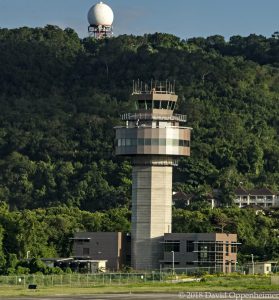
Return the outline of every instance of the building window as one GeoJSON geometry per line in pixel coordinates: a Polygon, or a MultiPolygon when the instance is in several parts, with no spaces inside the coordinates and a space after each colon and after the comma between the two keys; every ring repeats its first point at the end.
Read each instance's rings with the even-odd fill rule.
{"type": "Polygon", "coordinates": [[[164,244],[164,250],[165,252],[169,252],[173,251],[176,252],[180,252],[180,241],[172,240],[166,240],[164,244]]]}
{"type": "Polygon", "coordinates": [[[200,241],[198,245],[198,260],[201,262],[214,262],[215,260],[215,247],[214,243],[212,243],[204,241],[200,241]]]}
{"type": "Polygon", "coordinates": [[[78,245],[82,245],[84,243],[89,243],[89,239],[76,239],[75,241],[78,245]]]}
{"type": "Polygon", "coordinates": [[[186,252],[193,252],[194,250],[194,241],[187,240],[186,243],[186,252]]]}
{"type": "Polygon", "coordinates": [[[87,255],[87,257],[90,253],[90,249],[88,248],[83,248],[83,255],[87,255]]]}
{"type": "Polygon", "coordinates": [[[146,109],[152,109],[152,105],[153,106],[152,100],[146,100],[146,109]]]}
{"type": "Polygon", "coordinates": [[[145,105],[145,101],[138,101],[138,105],[139,109],[145,109],[146,108],[145,105]]]}
{"type": "Polygon", "coordinates": [[[227,240],[226,245],[226,256],[230,255],[229,254],[229,244],[227,240]]]}
{"type": "Polygon", "coordinates": [[[208,256],[208,253],[206,248],[204,251],[203,249],[203,251],[199,253],[199,260],[203,261],[201,260],[207,260],[208,256]]]}
{"type": "MultiPolygon", "coordinates": [[[[164,262],[164,266],[168,267],[173,265],[173,262],[164,262]]],[[[179,265],[179,262],[174,262],[174,265],[177,265],[175,266],[179,265]]]]}
{"type": "Polygon", "coordinates": [[[127,138],[125,139],[116,139],[115,142],[117,146],[118,147],[122,147],[141,146],[163,146],[186,147],[190,147],[190,141],[188,140],[168,139],[157,139],[159,138],[151,139],[147,138],[145,139],[139,138],[141,139],[131,139],[127,138]]]}
{"type": "Polygon", "coordinates": [[[144,139],[144,145],[147,146],[151,146],[151,139],[144,139]]]}
{"type": "Polygon", "coordinates": [[[163,109],[167,109],[168,107],[168,101],[162,101],[161,104],[161,108],[163,109]]]}
{"type": "Polygon", "coordinates": [[[137,139],[138,145],[140,146],[144,146],[144,139],[137,139]]]}
{"type": "Polygon", "coordinates": [[[216,261],[223,261],[223,253],[216,253],[216,261]]]}
{"type": "Polygon", "coordinates": [[[237,245],[234,243],[232,243],[231,246],[231,253],[237,253],[237,245]]]}
{"type": "Polygon", "coordinates": [[[156,100],[154,102],[154,108],[156,109],[160,109],[161,107],[160,103],[161,105],[160,101],[156,100]]]}
{"type": "Polygon", "coordinates": [[[216,247],[216,252],[222,252],[223,254],[223,242],[217,242],[216,247]]]}
{"type": "Polygon", "coordinates": [[[198,244],[198,250],[199,252],[204,251],[215,252],[215,243],[210,241],[199,241],[198,244]]]}

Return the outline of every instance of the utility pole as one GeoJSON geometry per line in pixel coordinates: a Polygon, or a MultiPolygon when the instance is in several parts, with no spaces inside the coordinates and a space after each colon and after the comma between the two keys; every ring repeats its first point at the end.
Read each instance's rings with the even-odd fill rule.
{"type": "Polygon", "coordinates": [[[252,272],[253,276],[255,272],[254,265],[254,256],[255,255],[251,254],[252,266],[252,272]]]}
{"type": "Polygon", "coordinates": [[[174,275],[175,274],[174,263],[174,251],[171,251],[172,255],[172,274],[174,275]]]}

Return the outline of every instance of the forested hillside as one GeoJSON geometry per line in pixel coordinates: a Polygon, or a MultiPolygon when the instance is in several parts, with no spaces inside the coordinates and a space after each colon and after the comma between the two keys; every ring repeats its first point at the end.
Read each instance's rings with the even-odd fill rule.
{"type": "Polygon", "coordinates": [[[141,78],[144,82],[151,79],[176,80],[176,89],[180,99],[178,111],[188,115],[188,126],[193,127],[192,157],[181,160],[175,179],[177,188],[187,191],[194,190],[201,193],[212,188],[220,188],[224,193],[224,202],[229,197],[232,190],[242,182],[244,187],[267,186],[277,191],[279,186],[279,143],[277,138],[279,126],[279,73],[277,67],[279,60],[279,40],[276,34],[270,38],[253,35],[245,38],[236,36],[225,42],[223,37],[217,36],[182,41],[175,36],[164,34],[138,36],[121,36],[109,40],[97,41],[90,39],[81,40],[72,29],[62,30],[53,26],[42,28],[23,28],[14,30],[0,29],[0,125],[0,199],[8,203],[12,209],[37,208],[63,204],[89,210],[104,209],[128,203],[130,196],[130,164],[116,159],[113,152],[114,126],[119,123],[119,113],[134,110],[133,104],[129,99],[133,79],[141,78]]]}
{"type": "MultiPolygon", "coordinates": [[[[18,216],[24,213],[46,212],[51,207],[76,208],[93,212],[122,207],[129,208],[131,193],[131,166],[129,162],[115,157],[113,148],[114,138],[113,126],[120,124],[119,114],[135,110],[130,97],[133,79],[150,80],[175,80],[179,102],[177,112],[188,115],[188,126],[192,127],[192,157],[181,159],[174,175],[174,189],[197,193],[201,197],[213,189],[219,189],[222,193],[221,200],[225,203],[231,202],[234,188],[241,185],[248,188],[266,186],[277,192],[279,188],[279,37],[277,32],[270,38],[254,35],[246,37],[232,36],[228,42],[218,35],[205,38],[195,38],[184,41],[172,35],[160,34],[137,36],[121,36],[107,40],[96,41],[90,38],[81,40],[72,29],[62,29],[50,25],[43,28],[0,29],[0,201],[8,204],[11,214],[18,216]],[[33,212],[27,210],[38,209],[33,212]]],[[[266,235],[270,235],[278,224],[273,220],[267,218],[270,222],[266,235]]],[[[7,222],[2,220],[3,232],[8,232],[7,222]]],[[[24,253],[24,248],[16,248],[15,253],[24,253]]],[[[56,245],[54,250],[61,254],[60,248],[56,245]]],[[[275,246],[272,256],[278,252],[275,246]]],[[[8,247],[10,253],[14,247],[8,247]]],[[[90,226],[84,228],[90,231],[90,226]]]]}

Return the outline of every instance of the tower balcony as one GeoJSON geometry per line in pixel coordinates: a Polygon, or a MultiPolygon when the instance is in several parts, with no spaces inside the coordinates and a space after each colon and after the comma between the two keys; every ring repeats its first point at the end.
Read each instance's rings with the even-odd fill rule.
{"type": "Polygon", "coordinates": [[[169,121],[175,121],[183,123],[186,123],[187,121],[187,117],[186,115],[178,114],[171,114],[173,115],[158,113],[154,109],[153,112],[141,113],[126,113],[121,115],[121,120],[126,121],[148,120],[169,121]]]}

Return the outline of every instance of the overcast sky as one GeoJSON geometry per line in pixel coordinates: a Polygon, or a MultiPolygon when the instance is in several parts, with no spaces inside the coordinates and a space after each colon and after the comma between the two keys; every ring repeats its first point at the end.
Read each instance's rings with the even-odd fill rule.
{"type": "MultiPolygon", "coordinates": [[[[251,33],[261,34],[269,37],[275,31],[279,30],[279,0],[160,0],[103,0],[103,2],[109,5],[113,10],[115,15],[114,30],[115,35],[124,34],[132,34],[141,35],[145,33],[164,32],[174,34],[184,39],[196,36],[201,36],[205,37],[210,35],[219,34],[229,38],[230,36],[239,34],[245,36],[251,33]]],[[[98,1],[90,0],[0,0],[0,27],[5,28],[13,28],[25,26],[34,27],[41,27],[47,24],[57,25],[63,28],[70,27],[76,30],[81,37],[87,36],[87,13],[90,7],[98,1]]]]}

